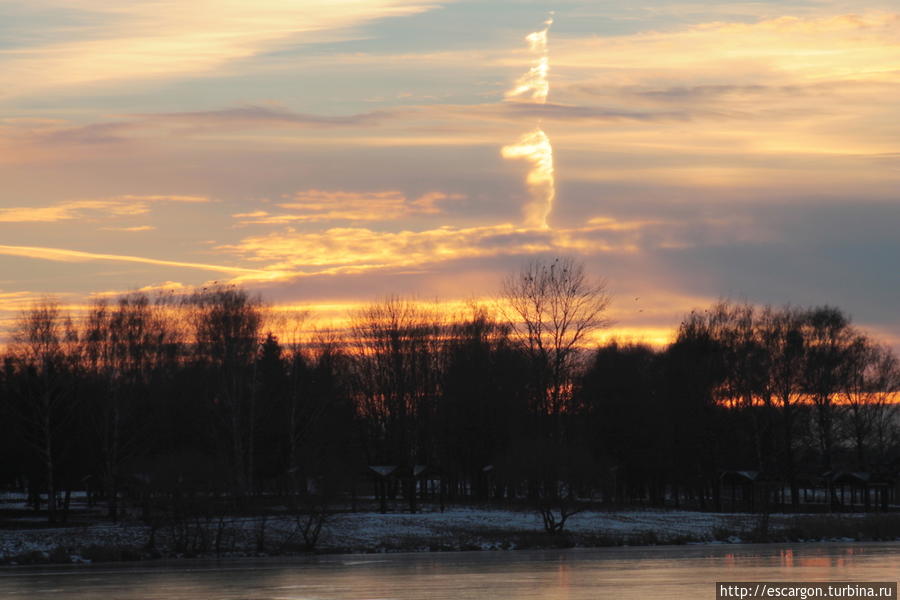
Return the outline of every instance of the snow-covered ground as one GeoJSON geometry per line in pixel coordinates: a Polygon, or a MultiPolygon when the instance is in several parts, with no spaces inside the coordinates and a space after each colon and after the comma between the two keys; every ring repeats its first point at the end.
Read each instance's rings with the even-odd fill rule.
{"type": "MultiPolygon", "coordinates": [[[[482,508],[455,508],[444,512],[426,512],[413,515],[400,513],[385,514],[369,513],[345,514],[335,518],[323,533],[322,546],[350,548],[400,545],[411,538],[426,540],[453,542],[466,537],[481,545],[490,544],[514,534],[543,533],[543,527],[540,515],[534,511],[525,512],[482,508]]],[[[619,537],[635,536],[653,531],[661,541],[678,537],[712,540],[715,528],[735,530],[750,526],[755,518],[749,516],[678,511],[642,511],[606,512],[591,511],[576,514],[567,521],[565,531],[572,534],[619,537]]]]}
{"type": "MultiPolygon", "coordinates": [[[[370,512],[342,513],[331,516],[324,526],[317,547],[319,551],[347,551],[358,552],[468,548],[514,548],[525,538],[542,541],[543,527],[539,513],[491,508],[452,508],[443,512],[427,510],[414,514],[396,512],[384,514],[370,512]]],[[[571,516],[564,529],[577,544],[585,540],[640,543],[648,539],[662,543],[675,540],[712,541],[724,531],[737,532],[751,529],[759,518],[754,515],[652,510],[615,511],[588,511],[571,516]]],[[[90,547],[140,549],[146,546],[151,531],[144,524],[135,521],[116,524],[95,524],[87,526],[51,528],[28,526],[22,529],[0,531],[0,556],[8,562],[11,558],[35,552],[78,555],[90,547]]],[[[229,542],[223,545],[229,554],[255,553],[260,530],[264,531],[266,550],[273,551],[285,548],[285,539],[294,542],[294,547],[303,542],[294,521],[284,517],[269,517],[265,521],[255,518],[235,518],[224,521],[229,542]]],[[[164,526],[157,533],[157,546],[165,553],[169,534],[164,526]]],[[[212,530],[219,526],[218,521],[204,525],[212,530]]],[[[775,515],[773,525],[780,520],[775,515]]]]}
{"type": "Polygon", "coordinates": [[[68,549],[74,554],[92,546],[99,546],[111,548],[139,548],[147,541],[147,528],[141,525],[115,524],[97,524],[83,527],[37,528],[0,531],[0,558],[7,562],[13,557],[33,552],[50,553],[59,548],[68,549]]]}

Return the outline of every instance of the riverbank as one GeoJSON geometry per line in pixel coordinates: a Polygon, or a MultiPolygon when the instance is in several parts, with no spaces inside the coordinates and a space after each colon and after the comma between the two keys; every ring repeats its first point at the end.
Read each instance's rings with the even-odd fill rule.
{"type": "Polygon", "coordinates": [[[303,522],[283,516],[200,519],[152,528],[138,521],[85,523],[62,527],[49,527],[34,523],[0,531],[0,564],[78,563],[165,558],[266,556],[308,553],[369,553],[472,550],[499,550],[710,543],[837,541],[900,541],[900,514],[792,515],[776,514],[763,521],[759,515],[668,510],[586,511],[572,516],[561,534],[548,535],[537,512],[474,507],[440,510],[427,510],[417,513],[342,512],[328,517],[312,550],[302,534],[303,522]]]}

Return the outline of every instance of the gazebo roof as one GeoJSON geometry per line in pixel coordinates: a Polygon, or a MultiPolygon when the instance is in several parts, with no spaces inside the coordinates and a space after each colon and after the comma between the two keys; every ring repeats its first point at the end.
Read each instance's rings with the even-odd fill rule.
{"type": "Polygon", "coordinates": [[[377,475],[381,477],[387,477],[391,475],[398,469],[398,465],[370,465],[368,468],[377,475]]]}

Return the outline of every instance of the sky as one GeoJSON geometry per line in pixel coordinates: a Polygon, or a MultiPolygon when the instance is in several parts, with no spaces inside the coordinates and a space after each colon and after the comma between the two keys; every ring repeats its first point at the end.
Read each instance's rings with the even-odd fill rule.
{"type": "Polygon", "coordinates": [[[275,305],[308,307],[322,323],[339,323],[350,309],[394,294],[456,308],[497,297],[502,279],[530,260],[573,255],[593,277],[604,279],[612,296],[610,335],[658,344],[668,340],[685,314],[724,298],[758,304],[837,305],[869,332],[900,349],[900,240],[900,14],[896,0],[762,0],[753,2],[457,0],[133,0],[0,0],[0,326],[43,296],[78,308],[93,297],[141,289],[189,288],[213,281],[242,284],[275,305]]]}

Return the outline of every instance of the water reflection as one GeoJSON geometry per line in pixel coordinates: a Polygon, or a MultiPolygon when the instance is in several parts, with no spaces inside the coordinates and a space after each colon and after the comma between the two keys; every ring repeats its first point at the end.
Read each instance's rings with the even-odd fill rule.
{"type": "Polygon", "coordinates": [[[790,568],[794,566],[794,554],[792,548],[787,548],[781,551],[781,564],[783,567],[790,568]]]}
{"type": "Polygon", "coordinates": [[[151,598],[170,600],[206,598],[274,600],[303,599],[437,599],[596,600],[602,598],[714,598],[713,583],[718,580],[776,580],[797,581],[830,580],[893,581],[900,570],[900,543],[850,545],[842,544],[715,546],[696,546],[531,552],[493,552],[319,557],[286,561],[268,560],[100,566],[81,566],[46,568],[9,568],[0,570],[0,598],[93,598],[132,600],[151,598]]]}

